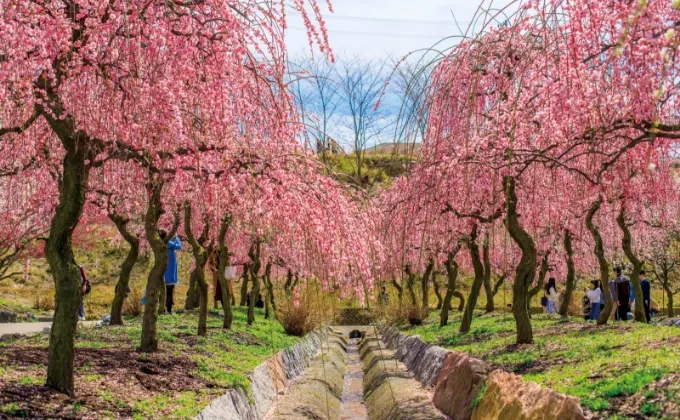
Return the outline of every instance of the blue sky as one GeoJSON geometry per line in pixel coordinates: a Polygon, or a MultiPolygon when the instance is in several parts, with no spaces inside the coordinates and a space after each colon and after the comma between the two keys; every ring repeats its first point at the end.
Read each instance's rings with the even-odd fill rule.
{"type": "MultiPolygon", "coordinates": [[[[472,22],[481,3],[481,8],[495,10],[502,9],[515,1],[511,0],[347,0],[333,0],[334,14],[328,13],[323,0],[318,0],[322,3],[332,49],[338,59],[358,57],[365,60],[398,60],[411,53],[409,61],[419,61],[429,49],[446,50],[459,41],[461,33],[467,31],[469,26],[482,27],[482,22],[472,22]]],[[[310,50],[303,22],[299,15],[291,11],[287,39],[289,54],[294,61],[300,61],[300,57],[309,56],[310,50]]],[[[339,115],[335,125],[327,133],[339,141],[346,150],[351,150],[352,130],[348,129],[351,120],[348,115],[339,115]]],[[[395,119],[401,102],[388,94],[383,103],[383,118],[391,124],[395,119]]],[[[379,136],[372,138],[369,145],[394,141],[395,129],[384,129],[379,136]]],[[[343,114],[343,107],[339,107],[337,112],[343,114]]],[[[313,53],[318,58],[318,50],[313,53]]]]}

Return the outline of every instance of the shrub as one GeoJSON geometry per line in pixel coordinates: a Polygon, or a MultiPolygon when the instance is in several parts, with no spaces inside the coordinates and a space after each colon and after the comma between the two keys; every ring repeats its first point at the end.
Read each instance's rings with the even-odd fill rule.
{"type": "Polygon", "coordinates": [[[131,316],[138,316],[142,314],[143,310],[143,306],[141,302],[142,294],[140,290],[132,287],[131,291],[125,300],[123,307],[123,314],[131,316]]]}
{"type": "Polygon", "coordinates": [[[411,326],[419,326],[423,324],[428,315],[427,311],[422,308],[415,306],[411,305],[405,308],[406,319],[411,326]]]}
{"type": "Polygon", "coordinates": [[[44,291],[46,292],[41,292],[37,293],[34,299],[34,303],[33,308],[36,310],[47,312],[55,310],[55,303],[53,294],[48,291],[44,291]]]}
{"type": "Polygon", "coordinates": [[[314,319],[311,309],[308,305],[301,304],[297,307],[291,304],[283,305],[283,307],[279,312],[279,319],[283,327],[287,334],[295,336],[302,337],[316,328],[317,324],[314,319]]]}

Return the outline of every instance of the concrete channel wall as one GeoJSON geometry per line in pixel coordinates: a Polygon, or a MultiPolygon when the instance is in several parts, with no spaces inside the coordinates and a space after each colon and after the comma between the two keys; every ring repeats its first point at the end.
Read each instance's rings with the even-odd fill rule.
{"type": "Polygon", "coordinates": [[[535,419],[556,420],[578,420],[587,419],[577,399],[540,386],[532,382],[525,382],[520,376],[500,370],[493,370],[489,364],[464,353],[450,351],[424,342],[417,336],[407,336],[393,326],[381,325],[379,329],[383,342],[388,349],[394,350],[395,357],[402,362],[422,385],[434,389],[433,403],[436,408],[454,420],[495,420],[531,420],[535,419]]]}
{"type": "Polygon", "coordinates": [[[251,388],[250,396],[241,388],[231,390],[222,396],[212,401],[195,419],[200,420],[262,420],[276,403],[279,392],[287,387],[291,381],[301,375],[310,365],[317,355],[321,346],[329,339],[327,330],[321,330],[310,333],[292,347],[284,350],[260,365],[250,374],[251,388]]]}

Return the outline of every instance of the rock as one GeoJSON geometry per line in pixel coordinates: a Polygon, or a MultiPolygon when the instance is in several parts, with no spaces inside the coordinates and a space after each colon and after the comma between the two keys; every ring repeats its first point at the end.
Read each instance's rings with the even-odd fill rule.
{"type": "Polygon", "coordinates": [[[680,320],[678,320],[675,324],[676,327],[680,327],[680,320]]]}
{"type": "Polygon", "coordinates": [[[109,325],[111,321],[111,315],[109,314],[105,314],[107,315],[102,316],[101,321],[104,325],[109,325]]]}
{"type": "Polygon", "coordinates": [[[34,314],[30,312],[26,314],[26,317],[27,319],[35,321],[38,320],[38,317],[34,314]]]}
{"type": "Polygon", "coordinates": [[[48,334],[50,333],[50,327],[44,327],[43,329],[43,333],[48,334]]]}
{"type": "Polygon", "coordinates": [[[0,323],[16,323],[17,321],[17,314],[13,312],[7,311],[0,311],[0,323]]]}
{"type": "Polygon", "coordinates": [[[495,370],[488,376],[486,389],[482,397],[472,415],[473,420],[511,419],[516,420],[532,420],[536,419],[547,420],[581,420],[586,418],[580,406],[577,398],[564,395],[552,390],[541,388],[538,384],[531,382],[524,382],[521,377],[511,373],[495,370]]]}
{"type": "Polygon", "coordinates": [[[21,334],[17,333],[9,333],[11,334],[6,334],[0,335],[0,341],[11,341],[16,339],[20,339],[22,336],[21,334]]]}
{"type": "Polygon", "coordinates": [[[416,378],[423,386],[430,387],[436,384],[443,366],[444,361],[450,352],[443,348],[436,346],[427,346],[422,357],[418,360],[416,360],[416,365],[413,371],[416,378]]]}
{"type": "Polygon", "coordinates": [[[488,364],[480,360],[471,357],[465,353],[451,352],[446,355],[436,384],[433,401],[436,407],[454,420],[471,418],[472,412],[472,404],[484,384],[490,368],[488,364]]]}
{"type": "Polygon", "coordinates": [[[280,391],[284,389],[288,384],[288,380],[285,373],[283,361],[283,356],[282,352],[280,352],[266,362],[269,369],[270,375],[276,390],[280,391]]]}

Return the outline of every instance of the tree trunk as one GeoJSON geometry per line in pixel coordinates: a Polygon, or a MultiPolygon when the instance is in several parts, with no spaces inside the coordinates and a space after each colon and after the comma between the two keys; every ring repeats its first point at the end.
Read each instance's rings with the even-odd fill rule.
{"type": "Polygon", "coordinates": [[[440,327],[448,325],[449,311],[451,307],[451,301],[454,294],[458,272],[458,265],[455,260],[455,257],[453,253],[449,253],[445,264],[447,275],[447,288],[440,314],[440,327]]]}
{"type": "Polygon", "coordinates": [[[246,306],[247,302],[246,298],[248,291],[248,286],[250,275],[250,264],[244,264],[243,271],[243,277],[241,287],[241,293],[239,305],[240,307],[246,306]]]}
{"type": "Polygon", "coordinates": [[[459,299],[458,313],[459,312],[463,312],[465,307],[465,297],[462,292],[458,291],[454,291],[453,294],[453,296],[459,299]]]}
{"type": "Polygon", "coordinates": [[[441,309],[443,305],[443,299],[440,291],[439,284],[436,279],[436,275],[434,276],[433,277],[433,288],[435,295],[437,299],[437,303],[436,310],[441,310],[441,309]]]}
{"type": "Polygon", "coordinates": [[[407,277],[407,288],[411,302],[411,306],[415,307],[417,306],[417,302],[414,287],[415,279],[415,275],[411,270],[409,265],[407,265],[405,269],[405,270],[407,277]]]}
{"type": "Polygon", "coordinates": [[[248,318],[247,323],[250,327],[254,322],[255,318],[254,314],[255,304],[259,298],[260,287],[259,276],[259,271],[261,267],[260,256],[261,244],[258,238],[249,251],[249,255],[251,259],[251,276],[253,285],[251,291],[251,296],[248,308],[248,318]]]}
{"type": "Polygon", "coordinates": [[[468,240],[466,241],[470,254],[474,272],[474,279],[466,307],[463,316],[460,327],[459,332],[466,333],[470,331],[472,321],[477,301],[484,279],[484,268],[479,253],[479,247],[476,242],[478,226],[475,224],[468,240]]]}
{"type": "Polygon", "coordinates": [[[265,319],[270,319],[270,306],[274,306],[274,311],[276,311],[274,299],[273,294],[273,285],[271,281],[271,271],[272,263],[268,262],[266,266],[264,275],[263,280],[265,284],[266,291],[265,300],[265,319]]]}
{"type": "Polygon", "coordinates": [[[190,274],[189,285],[187,292],[185,304],[185,310],[190,311],[195,309],[200,306],[200,296],[199,285],[198,272],[196,266],[190,274]]]}
{"type": "Polygon", "coordinates": [[[422,299],[422,304],[423,310],[427,316],[429,312],[429,281],[433,271],[434,267],[434,260],[430,259],[421,279],[422,299]]]}
{"type": "Polygon", "coordinates": [[[620,211],[617,218],[617,222],[623,234],[622,241],[622,248],[629,261],[633,264],[633,269],[630,280],[633,286],[635,301],[635,322],[647,322],[644,306],[644,302],[639,275],[642,268],[642,263],[632,250],[632,237],[628,226],[625,220],[625,208],[622,200],[620,211]]]}
{"type": "Polygon", "coordinates": [[[206,218],[200,237],[196,239],[192,227],[192,205],[187,201],[184,208],[184,227],[187,239],[192,248],[195,264],[196,282],[198,290],[199,300],[199,317],[197,334],[204,337],[207,333],[208,290],[208,284],[205,277],[205,267],[212,252],[212,245],[206,246],[209,236],[209,230],[210,226],[206,218]]]}
{"type": "Polygon", "coordinates": [[[284,285],[284,290],[287,298],[290,298],[291,294],[293,279],[293,275],[292,271],[288,268],[287,273],[286,281],[284,285]]]}
{"type": "Polygon", "coordinates": [[[218,276],[219,284],[222,290],[222,305],[224,314],[223,325],[223,329],[231,330],[233,319],[233,312],[232,308],[234,296],[233,295],[233,288],[229,287],[229,280],[226,279],[225,274],[226,267],[230,265],[230,260],[231,256],[226,243],[226,236],[232,221],[232,217],[230,212],[227,212],[222,220],[220,230],[218,236],[219,258],[218,269],[218,276]]]}
{"type": "Polygon", "coordinates": [[[482,250],[483,256],[484,272],[484,276],[483,281],[487,301],[485,310],[488,313],[494,312],[495,308],[494,298],[494,294],[491,282],[492,269],[490,260],[489,249],[490,246],[489,241],[489,236],[487,232],[482,250]]]}
{"type": "Polygon", "coordinates": [[[536,263],[536,248],[533,239],[522,227],[519,222],[519,216],[517,212],[517,197],[515,189],[515,179],[511,176],[504,176],[504,187],[506,195],[506,211],[505,224],[509,234],[515,243],[519,246],[522,255],[519,263],[516,268],[513,286],[513,305],[512,309],[516,324],[517,333],[516,344],[533,344],[533,333],[527,307],[528,291],[534,280],[536,263]]]}
{"type": "Polygon", "coordinates": [[[598,261],[600,272],[600,276],[601,290],[605,298],[605,306],[598,318],[597,325],[606,325],[614,307],[614,301],[610,291],[608,282],[609,274],[609,266],[605,256],[603,241],[598,228],[593,222],[593,218],[600,208],[603,200],[600,196],[596,201],[592,203],[585,220],[586,226],[595,242],[594,253],[598,261]]]}
{"type": "Polygon", "coordinates": [[[545,278],[549,270],[549,262],[550,250],[547,250],[542,259],[537,282],[536,286],[531,288],[529,291],[529,297],[527,301],[527,310],[531,318],[530,307],[531,303],[537,294],[544,289],[545,278]]]}
{"type": "Polygon", "coordinates": [[[673,304],[674,306],[673,297],[673,293],[671,289],[667,287],[666,291],[668,296],[668,317],[672,318],[676,315],[674,313],[674,309],[673,304]]]}
{"type": "Polygon", "coordinates": [[[88,145],[86,139],[68,137],[59,135],[66,149],[66,154],[63,160],[63,173],[59,188],[59,203],[55,210],[45,248],[45,253],[55,284],[55,308],[53,325],[50,332],[46,386],[70,396],[74,396],[74,346],[78,317],[78,309],[82,301],[82,280],[80,270],[75,264],[72,243],[73,232],[82,214],[88,186],[89,168],[86,164],[88,145]]]}
{"type": "Polygon", "coordinates": [[[157,327],[159,295],[159,289],[164,286],[164,276],[168,263],[168,257],[167,242],[174,237],[179,221],[179,216],[175,215],[174,225],[171,231],[165,239],[161,239],[158,227],[158,223],[163,211],[161,200],[161,194],[163,186],[163,180],[151,179],[147,185],[148,199],[147,212],[145,218],[145,235],[154,255],[154,264],[149,274],[146,289],[146,301],[144,309],[140,350],[144,352],[154,352],[158,350],[157,327]]]}
{"type": "Polygon", "coordinates": [[[161,315],[165,313],[166,311],[166,305],[165,305],[167,298],[167,290],[164,279],[160,286],[159,291],[158,314],[161,315]]]}
{"type": "Polygon", "coordinates": [[[568,312],[572,297],[576,286],[575,271],[573,258],[572,237],[571,233],[567,228],[564,231],[564,239],[563,239],[566,256],[567,273],[566,286],[562,301],[559,310],[559,314],[564,318],[568,317],[568,312]]]}
{"type": "Polygon", "coordinates": [[[119,232],[130,246],[130,249],[121,267],[118,283],[115,288],[115,293],[111,309],[111,316],[110,325],[123,325],[122,310],[128,291],[130,275],[139,255],[140,240],[138,236],[131,233],[127,228],[129,220],[117,214],[113,213],[108,216],[115,224],[119,232]]]}
{"type": "Polygon", "coordinates": [[[396,279],[393,279],[392,282],[393,286],[396,288],[398,295],[398,300],[400,304],[401,305],[403,298],[403,288],[396,279]]]}

